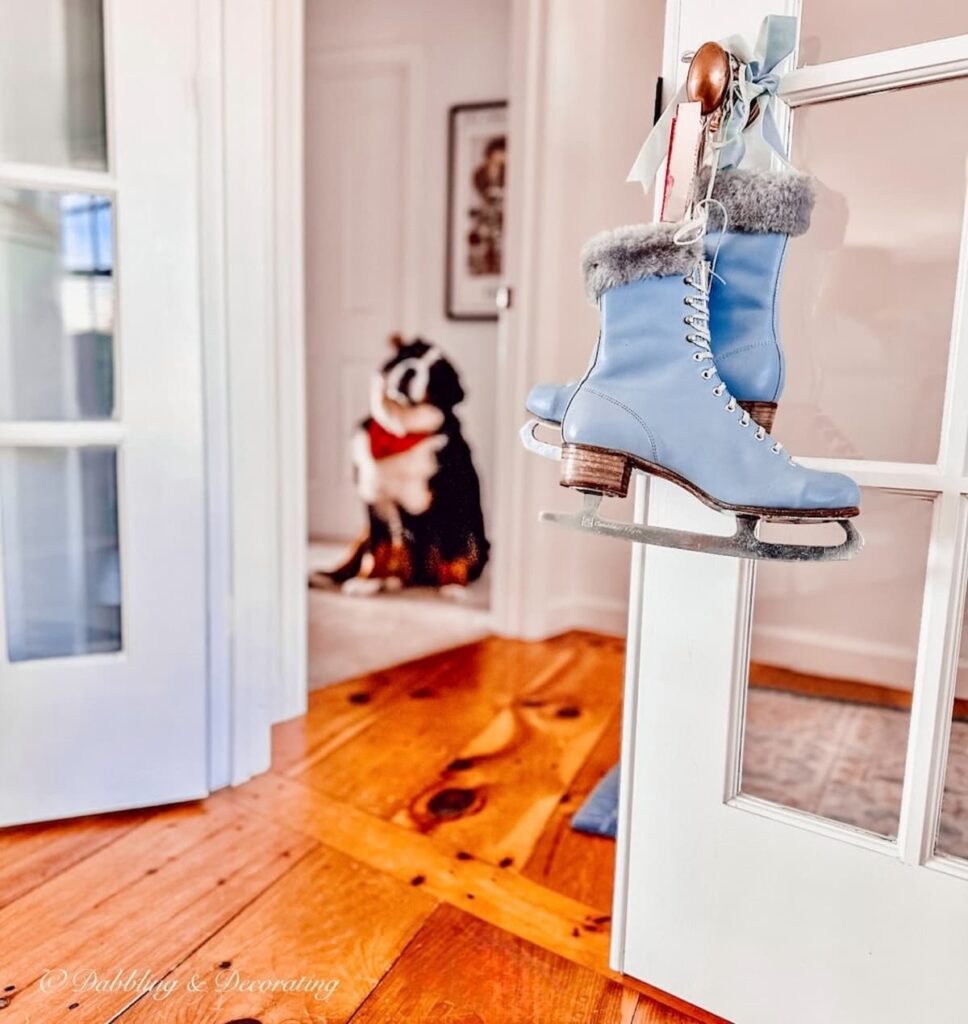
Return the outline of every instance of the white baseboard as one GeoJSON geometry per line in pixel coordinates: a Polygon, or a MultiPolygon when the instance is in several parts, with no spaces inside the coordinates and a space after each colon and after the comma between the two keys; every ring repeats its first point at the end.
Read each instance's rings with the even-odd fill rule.
{"type": "Polygon", "coordinates": [[[916,651],[902,645],[866,640],[791,626],[756,626],[753,631],[751,654],[753,660],[815,675],[872,682],[899,689],[910,690],[913,684],[916,651]]]}
{"type": "Polygon", "coordinates": [[[621,637],[626,635],[628,620],[628,605],[626,600],[589,597],[580,597],[551,603],[543,609],[536,626],[535,635],[528,638],[535,639],[544,638],[572,630],[586,630],[621,637]]]}

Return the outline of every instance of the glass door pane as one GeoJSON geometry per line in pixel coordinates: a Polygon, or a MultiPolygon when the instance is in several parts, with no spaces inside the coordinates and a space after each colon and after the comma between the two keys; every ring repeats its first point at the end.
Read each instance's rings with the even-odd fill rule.
{"type": "Polygon", "coordinates": [[[107,168],[103,18],[101,0],[0,0],[0,144],[0,160],[101,170],[107,168]]]}
{"type": "MultiPolygon", "coordinates": [[[[862,496],[865,548],[852,562],[817,564],[760,563],[757,568],[740,792],[889,836],[896,835],[902,790],[933,501],[918,496],[865,489],[862,496]]],[[[820,534],[835,527],[766,527],[763,532],[769,539],[830,543],[820,534]]]]}
{"type": "Polygon", "coordinates": [[[0,188],[0,420],[66,420],[111,418],[114,408],[114,362],[113,343],[115,316],[113,206],[109,196],[0,188]]]}
{"type": "Polygon", "coordinates": [[[937,853],[968,859],[968,600],[966,602],[956,673],[955,691],[951,709],[951,719],[945,781],[936,846],[937,853]]]}
{"type": "Polygon", "coordinates": [[[964,201],[968,133],[950,127],[961,123],[968,99],[968,77],[929,85],[808,106],[794,112],[793,164],[816,177],[817,199],[809,232],[790,242],[780,301],[780,319],[787,352],[787,387],[777,412],[778,436],[798,455],[931,463],[937,458],[948,359],[964,201]],[[899,125],[904,125],[904,146],[896,144],[899,125]],[[844,145],[848,139],[863,139],[863,144],[844,145]]]}
{"type": "Polygon", "coordinates": [[[121,649],[121,598],[116,453],[112,448],[24,448],[0,450],[0,494],[8,658],[14,662],[61,656],[111,652],[121,649]]]}

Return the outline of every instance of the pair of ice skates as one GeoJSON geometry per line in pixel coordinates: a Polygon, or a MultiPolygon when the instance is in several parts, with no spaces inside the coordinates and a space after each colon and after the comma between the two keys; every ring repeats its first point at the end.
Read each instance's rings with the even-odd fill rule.
{"type": "Polygon", "coordinates": [[[784,382],[784,354],[777,330],[779,285],[788,239],[807,230],[813,203],[812,183],[804,174],[729,169],[718,173],[709,207],[711,231],[701,240],[679,245],[675,226],[661,223],[620,228],[592,237],[581,255],[586,291],[600,309],[600,335],[582,380],[563,385],[537,385],[529,394],[526,407],[534,417],[521,431],[528,449],[561,461],[561,485],[584,492],[584,508],[575,514],[542,513],[544,519],[642,543],[755,559],[842,560],[851,557],[863,543],[850,521],[859,511],[859,488],[846,475],[809,469],[797,464],[769,434],[784,382]],[[736,533],[725,538],[601,519],[597,510],[603,495],[626,497],[633,469],[673,481],[713,508],[736,515],[736,533]],[[837,522],[846,534],[842,543],[833,546],[766,543],[755,535],[760,521],[791,523],[837,522]],[[541,421],[561,428],[562,446],[540,441],[535,433],[541,421]]]}

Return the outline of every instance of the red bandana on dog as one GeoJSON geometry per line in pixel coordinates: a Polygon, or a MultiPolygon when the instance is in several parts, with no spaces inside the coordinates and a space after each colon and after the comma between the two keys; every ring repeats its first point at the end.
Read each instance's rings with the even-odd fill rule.
{"type": "Polygon", "coordinates": [[[391,433],[382,427],[375,419],[371,419],[368,427],[370,450],[374,459],[379,460],[400,454],[410,449],[432,434],[426,432],[410,433],[400,436],[391,433]]]}

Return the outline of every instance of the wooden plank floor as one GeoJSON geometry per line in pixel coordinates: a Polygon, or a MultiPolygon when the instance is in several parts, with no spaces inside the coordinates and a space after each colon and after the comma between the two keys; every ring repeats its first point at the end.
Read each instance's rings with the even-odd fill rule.
{"type": "Polygon", "coordinates": [[[619,756],[622,645],[611,639],[577,633],[534,644],[493,638],[311,693],[308,715],[275,728],[272,771],[198,803],[0,832],[0,1024],[71,1021],[75,1024],[336,1024],[340,1022],[508,1024],[560,1021],[647,1024],[718,1020],[610,972],[607,966],[614,843],[572,832],[568,818],[619,756]]]}

